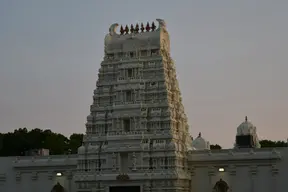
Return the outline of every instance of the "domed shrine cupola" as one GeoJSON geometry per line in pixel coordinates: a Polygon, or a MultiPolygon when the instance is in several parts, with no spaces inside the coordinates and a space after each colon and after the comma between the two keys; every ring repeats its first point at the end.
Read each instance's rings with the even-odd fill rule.
{"type": "Polygon", "coordinates": [[[261,147],[259,141],[256,130],[256,127],[250,122],[248,120],[247,115],[245,118],[245,121],[238,126],[237,130],[235,147],[238,148],[259,148],[261,147]]]}
{"type": "Polygon", "coordinates": [[[78,154],[85,154],[85,147],[86,146],[82,145],[78,148],[78,154]]]}
{"type": "Polygon", "coordinates": [[[198,136],[195,140],[192,141],[192,148],[195,150],[210,150],[210,146],[209,142],[207,142],[203,137],[202,139],[201,133],[201,131],[198,136]]]}

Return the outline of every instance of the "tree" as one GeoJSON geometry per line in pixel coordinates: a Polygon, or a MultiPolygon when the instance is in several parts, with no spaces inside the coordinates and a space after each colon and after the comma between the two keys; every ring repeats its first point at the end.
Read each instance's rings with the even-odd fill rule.
{"type": "MultiPolygon", "coordinates": [[[[288,146],[287,142],[283,141],[279,141],[265,140],[260,140],[259,143],[261,144],[261,148],[271,148],[284,147],[288,147],[288,146]]],[[[216,144],[214,145],[210,145],[210,149],[213,150],[218,150],[223,148],[220,145],[216,144]]]]}
{"type": "Polygon", "coordinates": [[[261,147],[262,148],[270,148],[283,147],[287,147],[287,142],[281,141],[276,141],[266,140],[262,140],[260,141],[261,147]]]}
{"type": "Polygon", "coordinates": [[[47,135],[44,141],[44,148],[49,149],[51,155],[69,154],[69,139],[64,136],[65,135],[55,133],[51,132],[53,133],[47,135]]]}
{"type": "Polygon", "coordinates": [[[14,132],[4,133],[6,134],[0,134],[0,147],[2,142],[2,148],[0,148],[0,156],[23,156],[28,151],[36,149],[43,149],[41,148],[49,149],[51,155],[69,154],[70,148],[69,150],[70,140],[62,134],[52,132],[51,130],[42,130],[38,128],[33,129],[30,131],[27,130],[27,128],[21,128],[14,130],[14,132]]]}
{"type": "Polygon", "coordinates": [[[213,150],[219,150],[223,148],[219,145],[217,144],[216,144],[214,145],[210,145],[210,149],[213,150]]]}
{"type": "Polygon", "coordinates": [[[0,152],[2,150],[3,146],[3,139],[4,135],[0,133],[0,152]]]}
{"type": "Polygon", "coordinates": [[[75,133],[71,135],[69,139],[70,140],[69,143],[69,149],[72,151],[69,151],[73,154],[76,154],[78,150],[78,148],[82,145],[83,139],[83,134],[77,134],[75,133]]]}

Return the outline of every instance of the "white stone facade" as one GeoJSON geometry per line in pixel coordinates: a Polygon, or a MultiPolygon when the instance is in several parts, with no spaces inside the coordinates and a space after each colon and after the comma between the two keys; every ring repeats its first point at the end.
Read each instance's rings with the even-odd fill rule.
{"type": "MultiPolygon", "coordinates": [[[[288,148],[279,148],[275,149],[255,149],[207,150],[194,150],[187,153],[188,157],[188,167],[191,178],[189,191],[194,192],[211,192],[217,182],[221,179],[226,182],[229,187],[229,191],[241,192],[245,191],[258,192],[283,192],[287,190],[286,178],[288,177],[288,148]]],[[[77,169],[77,161],[79,156],[57,156],[23,157],[19,158],[13,157],[4,157],[0,158],[0,192],[15,192],[19,191],[26,192],[50,192],[54,185],[59,182],[68,192],[88,191],[97,191],[98,185],[85,190],[85,182],[77,183],[80,180],[87,180],[87,176],[83,175],[79,178],[79,172],[77,169]],[[57,177],[57,173],[63,174],[57,177]]],[[[102,191],[109,191],[109,186],[116,185],[137,185],[142,186],[142,192],[149,183],[149,180],[141,179],[147,177],[148,173],[144,171],[135,171],[134,178],[136,174],[138,178],[133,181],[116,181],[117,172],[106,177],[112,180],[108,183],[104,182],[100,184],[102,191]]],[[[161,191],[165,191],[175,184],[168,178],[158,185],[154,184],[161,191]]],[[[98,178],[93,170],[89,172],[94,176],[90,178],[98,178]]],[[[160,173],[164,178],[166,173],[160,173]]],[[[179,183],[180,189],[183,184],[179,183]]],[[[113,163],[114,158],[110,159],[113,163]]]]}
{"type": "MultiPolygon", "coordinates": [[[[286,181],[288,170],[288,149],[262,149],[252,148],[248,149],[210,150],[209,142],[202,138],[201,135],[192,142],[182,101],[175,70],[175,66],[170,56],[170,41],[165,22],[158,18],[159,28],[154,25],[130,27],[130,33],[127,26],[119,34],[115,32],[118,24],[113,24],[105,38],[105,55],[99,71],[97,86],[94,92],[90,113],[87,117],[86,130],[82,146],[78,149],[78,154],[69,156],[8,157],[0,158],[0,192],[50,192],[56,184],[63,186],[67,192],[109,192],[112,186],[139,186],[139,192],[206,192],[217,191],[282,192],[286,191],[286,181]]],[[[247,123],[238,127],[237,134],[253,134],[253,138],[258,138],[254,127],[247,123]]]]}
{"type": "Polygon", "coordinates": [[[169,35],[164,20],[156,20],[160,23],[158,29],[153,22],[151,26],[136,26],[119,30],[123,34],[118,34],[114,31],[118,24],[113,24],[105,38],[105,55],[99,71],[97,86],[93,97],[94,101],[91,107],[91,112],[87,119],[87,134],[84,139],[83,146],[79,148],[79,155],[77,171],[74,177],[75,181],[84,188],[90,189],[94,188],[98,191],[108,189],[111,185],[119,186],[127,183],[141,186],[142,191],[157,191],[165,186],[167,181],[171,182],[170,191],[189,191],[190,176],[187,167],[187,154],[188,149],[187,142],[190,138],[187,120],[181,100],[181,96],[176,77],[175,67],[170,55],[169,35]]]}

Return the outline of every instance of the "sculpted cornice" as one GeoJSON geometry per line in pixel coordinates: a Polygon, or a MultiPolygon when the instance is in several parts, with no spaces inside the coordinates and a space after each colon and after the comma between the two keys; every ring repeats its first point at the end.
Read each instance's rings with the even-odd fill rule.
{"type": "Polygon", "coordinates": [[[62,166],[60,167],[67,166],[76,166],[77,162],[77,159],[78,155],[73,155],[69,156],[65,155],[57,155],[53,156],[47,156],[27,157],[16,157],[16,158],[13,163],[13,167],[16,168],[43,167],[57,167],[62,166]]]}

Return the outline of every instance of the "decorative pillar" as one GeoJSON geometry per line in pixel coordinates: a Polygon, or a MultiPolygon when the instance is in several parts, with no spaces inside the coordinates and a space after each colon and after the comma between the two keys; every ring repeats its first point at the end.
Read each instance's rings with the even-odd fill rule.
{"type": "Polygon", "coordinates": [[[121,161],[120,153],[116,153],[116,169],[118,172],[121,171],[121,163],[120,165],[121,161]]]}
{"type": "Polygon", "coordinates": [[[146,180],[145,184],[143,184],[143,192],[150,192],[152,187],[150,182],[152,182],[150,180],[146,180]]]}
{"type": "Polygon", "coordinates": [[[271,168],[272,182],[270,190],[272,191],[270,192],[276,192],[278,191],[277,186],[277,178],[279,171],[279,170],[275,164],[273,164],[272,163],[271,168]]]}
{"type": "MultiPolygon", "coordinates": [[[[194,190],[194,182],[193,184],[195,173],[195,168],[193,167],[192,166],[190,170],[189,168],[191,178],[190,183],[190,190],[191,192],[193,188],[194,190]]],[[[190,166],[189,164],[188,166],[190,166]]]]}
{"type": "Polygon", "coordinates": [[[32,190],[30,191],[35,192],[36,192],[35,186],[35,182],[33,182],[38,180],[38,172],[32,172],[31,177],[32,182],[33,180],[32,184],[31,188],[32,186],[32,190]]]}
{"type": "Polygon", "coordinates": [[[112,167],[113,171],[116,171],[117,170],[117,166],[116,168],[117,164],[116,166],[117,162],[117,158],[115,153],[113,151],[112,156],[112,167]]]}
{"type": "Polygon", "coordinates": [[[4,185],[6,181],[6,173],[2,173],[1,175],[0,173],[0,185],[4,185]]]}
{"type": "Polygon", "coordinates": [[[134,132],[134,135],[137,129],[136,127],[137,127],[136,121],[136,117],[134,115],[133,120],[134,126],[132,130],[130,131],[134,132]]]}
{"type": "Polygon", "coordinates": [[[236,166],[234,165],[230,165],[229,168],[230,182],[230,183],[229,187],[231,192],[233,191],[234,184],[236,173],[236,166]]]}
{"type": "Polygon", "coordinates": [[[135,171],[136,171],[137,167],[136,169],[137,159],[135,152],[133,152],[132,159],[132,165],[133,163],[132,170],[135,171]]]}
{"type": "Polygon", "coordinates": [[[52,171],[48,172],[48,176],[47,174],[48,180],[52,180],[53,179],[55,174],[53,173],[55,172],[52,171]]]}
{"type": "Polygon", "coordinates": [[[21,191],[22,188],[21,183],[21,173],[19,170],[17,173],[16,171],[15,178],[16,182],[18,191],[21,191]]]}
{"type": "Polygon", "coordinates": [[[257,176],[258,168],[257,166],[252,166],[251,165],[250,170],[251,184],[250,191],[253,192],[255,191],[255,177],[257,176]]]}
{"type": "Polygon", "coordinates": [[[16,172],[15,176],[16,182],[21,182],[21,172],[17,171],[19,172],[16,172]]]}
{"type": "Polygon", "coordinates": [[[38,173],[36,172],[32,172],[31,176],[31,180],[36,181],[37,181],[38,177],[38,173]]]}
{"type": "Polygon", "coordinates": [[[72,191],[72,183],[73,175],[71,171],[67,171],[65,174],[68,181],[68,191],[72,191]]]}
{"type": "Polygon", "coordinates": [[[213,176],[215,176],[215,167],[211,166],[209,166],[208,174],[209,178],[209,184],[211,191],[213,189],[214,185],[214,183],[212,183],[213,176]]]}

